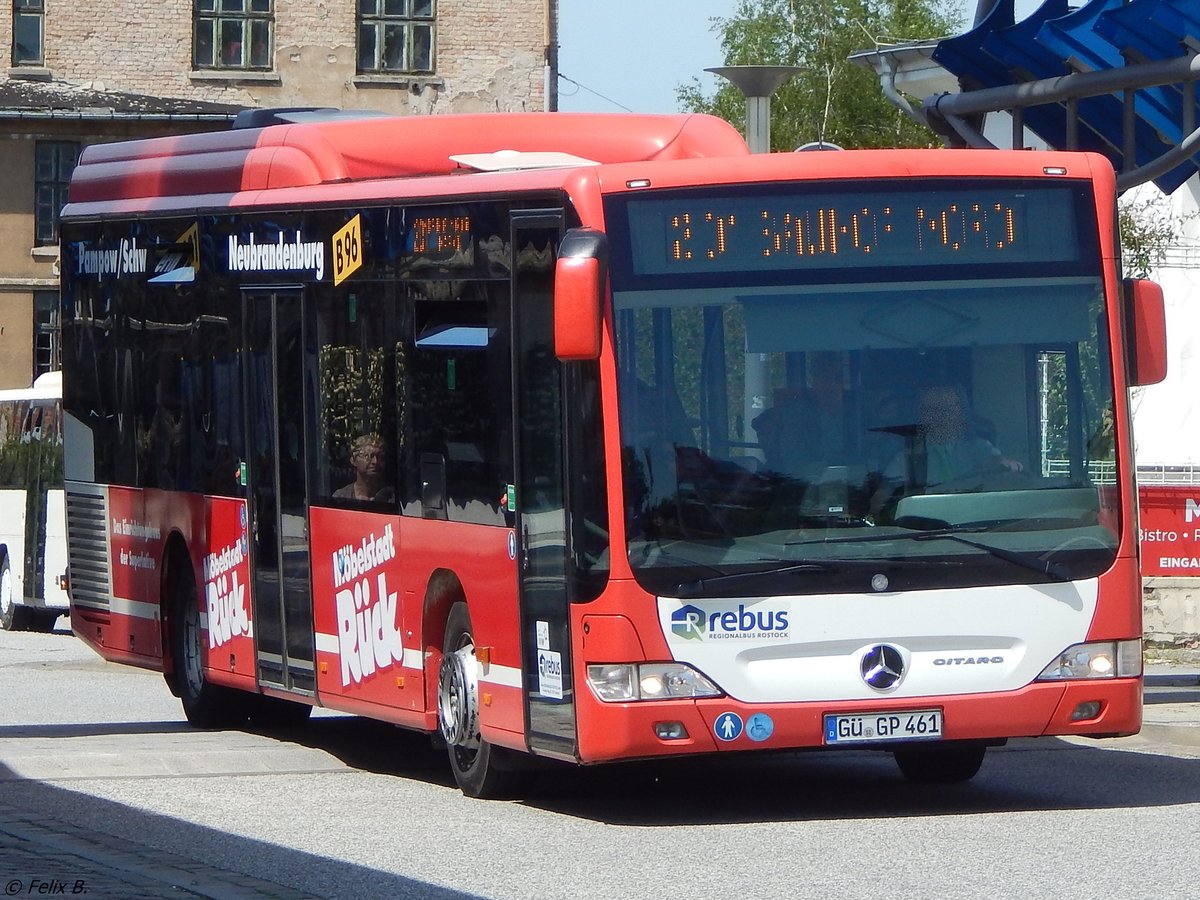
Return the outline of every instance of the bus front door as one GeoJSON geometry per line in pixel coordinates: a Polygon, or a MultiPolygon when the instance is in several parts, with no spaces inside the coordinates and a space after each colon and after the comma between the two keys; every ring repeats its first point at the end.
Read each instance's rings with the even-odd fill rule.
{"type": "Polygon", "coordinates": [[[253,621],[259,684],[308,695],[315,690],[314,645],[310,588],[304,434],[305,345],[302,324],[302,296],[299,290],[247,290],[243,292],[245,332],[245,405],[247,424],[248,485],[251,544],[250,552],[253,592],[253,621]]]}
{"type": "Polygon", "coordinates": [[[560,758],[575,759],[577,751],[574,690],[570,651],[567,536],[566,528],[562,368],[554,352],[552,304],[555,263],[561,228],[561,213],[529,211],[514,215],[512,226],[515,411],[519,583],[528,744],[532,750],[560,758]]]}

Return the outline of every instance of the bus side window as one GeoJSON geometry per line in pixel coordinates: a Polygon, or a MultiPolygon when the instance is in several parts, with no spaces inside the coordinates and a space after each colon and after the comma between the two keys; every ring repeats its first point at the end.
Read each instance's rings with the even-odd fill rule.
{"type": "Polygon", "coordinates": [[[506,525],[504,496],[512,479],[511,382],[507,291],[484,283],[476,286],[474,293],[457,300],[428,299],[435,292],[426,290],[416,305],[416,339],[411,370],[414,446],[423,473],[437,473],[443,490],[426,491],[429,479],[423,476],[421,514],[479,524],[506,525]],[[435,493],[440,506],[429,502],[435,493]]]}
{"type": "Polygon", "coordinates": [[[397,489],[403,483],[402,460],[406,446],[397,397],[398,371],[404,367],[401,358],[404,311],[397,305],[394,286],[380,283],[358,283],[352,293],[336,289],[316,292],[318,394],[318,451],[313,458],[312,499],[314,503],[389,511],[396,510],[397,489]]]}

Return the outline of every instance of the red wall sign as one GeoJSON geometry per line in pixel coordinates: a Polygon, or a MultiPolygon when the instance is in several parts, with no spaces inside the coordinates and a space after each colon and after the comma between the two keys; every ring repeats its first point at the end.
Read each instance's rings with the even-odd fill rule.
{"type": "Polygon", "coordinates": [[[1200,577],[1200,485],[1171,486],[1167,485],[1144,485],[1139,487],[1140,533],[1143,576],[1178,577],[1200,577]]]}

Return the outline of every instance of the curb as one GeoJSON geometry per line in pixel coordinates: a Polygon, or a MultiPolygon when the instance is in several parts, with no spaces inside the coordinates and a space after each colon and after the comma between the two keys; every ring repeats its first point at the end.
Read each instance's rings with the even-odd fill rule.
{"type": "Polygon", "coordinates": [[[1143,723],[1139,735],[1144,738],[1155,742],[1175,746],[1191,748],[1200,748],[1200,724],[1171,724],[1143,723]]]}

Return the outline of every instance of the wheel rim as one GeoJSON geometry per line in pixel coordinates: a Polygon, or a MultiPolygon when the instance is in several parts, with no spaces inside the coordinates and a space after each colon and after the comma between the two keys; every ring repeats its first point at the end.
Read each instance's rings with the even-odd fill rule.
{"type": "Polygon", "coordinates": [[[13,588],[11,571],[7,560],[5,560],[0,571],[0,613],[7,618],[13,606],[13,588]]]}
{"type": "Polygon", "coordinates": [[[198,696],[203,688],[203,678],[201,656],[201,632],[198,607],[192,602],[184,612],[182,650],[183,658],[182,662],[183,674],[187,692],[193,697],[198,696]]]}
{"type": "Polygon", "coordinates": [[[479,728],[477,667],[473,644],[466,636],[465,643],[456,650],[444,656],[439,672],[438,712],[440,732],[447,743],[456,749],[456,754],[461,760],[469,762],[478,751],[481,742],[479,728]]]}

